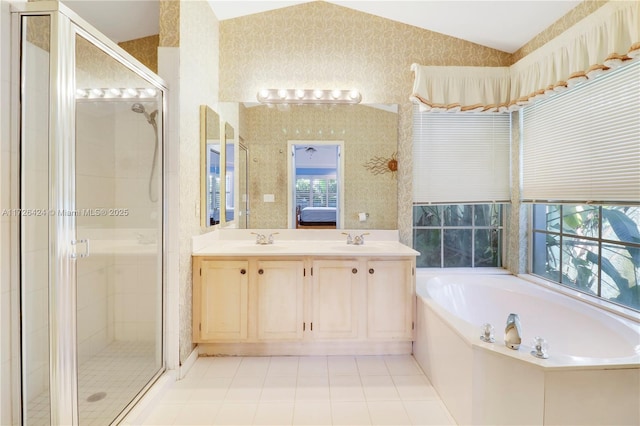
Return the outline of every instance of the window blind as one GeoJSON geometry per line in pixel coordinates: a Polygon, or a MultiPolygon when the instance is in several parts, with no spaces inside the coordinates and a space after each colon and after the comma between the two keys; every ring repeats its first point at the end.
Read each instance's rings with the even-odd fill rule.
{"type": "Polygon", "coordinates": [[[596,80],[583,84],[556,96],[524,108],[522,123],[523,152],[523,200],[528,201],[559,201],[600,202],[625,201],[640,202],[640,63],[637,62],[603,75],[596,80]]]}
{"type": "Polygon", "coordinates": [[[510,114],[436,113],[421,112],[414,105],[413,122],[413,190],[414,203],[508,202],[510,198],[510,143],[511,137],[510,114]]]}

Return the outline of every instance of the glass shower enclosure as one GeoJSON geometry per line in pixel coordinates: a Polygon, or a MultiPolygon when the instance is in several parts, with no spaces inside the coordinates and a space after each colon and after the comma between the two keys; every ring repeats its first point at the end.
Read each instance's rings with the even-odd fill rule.
{"type": "Polygon", "coordinates": [[[29,425],[70,424],[111,424],[120,421],[139,396],[164,370],[163,343],[164,244],[163,151],[166,86],[163,81],[62,5],[50,3],[27,3],[25,10],[14,13],[14,25],[19,28],[20,102],[20,271],[22,422],[29,425]]]}

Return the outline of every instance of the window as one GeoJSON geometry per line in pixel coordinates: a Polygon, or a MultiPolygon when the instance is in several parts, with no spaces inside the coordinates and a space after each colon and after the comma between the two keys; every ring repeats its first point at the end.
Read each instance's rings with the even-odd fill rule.
{"type": "Polygon", "coordinates": [[[462,205],[458,204],[446,205],[422,205],[418,204],[413,207],[414,248],[421,253],[417,260],[416,267],[502,267],[502,260],[503,205],[499,204],[462,205]]]}
{"type": "Polygon", "coordinates": [[[546,100],[525,108],[521,117],[522,134],[523,200],[532,204],[531,273],[572,288],[640,311],[640,294],[638,279],[640,272],[640,63],[632,63],[546,100]]]}
{"type": "Polygon", "coordinates": [[[532,105],[522,109],[522,147],[523,199],[530,202],[555,200],[579,203],[589,201],[594,202],[623,204],[627,202],[640,203],[640,61],[638,61],[532,105]]]}
{"type": "Polygon", "coordinates": [[[535,204],[533,208],[532,245],[532,273],[547,279],[595,296],[636,309],[640,311],[640,206],[606,206],[559,204],[535,204]]]}
{"type": "Polygon", "coordinates": [[[415,105],[413,117],[413,156],[414,160],[413,175],[413,203],[459,203],[506,202],[510,201],[510,145],[511,139],[510,114],[438,113],[420,112],[415,105]]]}
{"type": "Polygon", "coordinates": [[[511,119],[509,114],[437,113],[423,113],[415,105],[413,117],[413,155],[414,161],[413,194],[413,248],[421,253],[417,260],[417,267],[500,267],[502,263],[503,203],[510,201],[510,166],[511,119]]]}
{"type": "Polygon", "coordinates": [[[295,192],[296,205],[302,208],[307,207],[336,207],[337,203],[337,182],[335,177],[304,176],[296,178],[296,194],[295,192]]]}

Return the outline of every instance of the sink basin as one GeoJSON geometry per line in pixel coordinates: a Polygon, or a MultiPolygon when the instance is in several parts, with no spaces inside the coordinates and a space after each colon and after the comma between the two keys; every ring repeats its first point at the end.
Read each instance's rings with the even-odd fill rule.
{"type": "Polygon", "coordinates": [[[388,248],[375,245],[370,245],[366,244],[360,245],[349,245],[345,244],[331,247],[332,250],[341,251],[365,252],[363,253],[371,252],[376,252],[387,251],[388,248]]]}
{"type": "Polygon", "coordinates": [[[252,252],[273,251],[280,251],[285,249],[285,247],[281,245],[273,244],[263,245],[261,244],[250,243],[246,244],[239,244],[234,247],[242,251],[252,252]]]}

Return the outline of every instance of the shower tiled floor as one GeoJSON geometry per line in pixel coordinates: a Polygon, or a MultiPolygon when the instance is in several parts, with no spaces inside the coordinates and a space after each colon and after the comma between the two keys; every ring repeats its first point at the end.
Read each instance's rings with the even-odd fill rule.
{"type": "Polygon", "coordinates": [[[149,425],[359,425],[379,424],[400,425],[455,425],[454,421],[412,356],[398,356],[260,357],[200,357],[184,379],[173,383],[149,410],[140,424],[149,425]]]}
{"type": "MultiPolygon", "coordinates": [[[[83,363],[79,369],[79,402],[80,422],[82,426],[98,425],[102,426],[108,425],[135,396],[157,371],[155,350],[153,342],[113,342],[97,355],[83,363]]],[[[36,426],[46,426],[50,425],[49,416],[49,392],[44,392],[29,403],[28,408],[28,424],[36,426]]]]}

